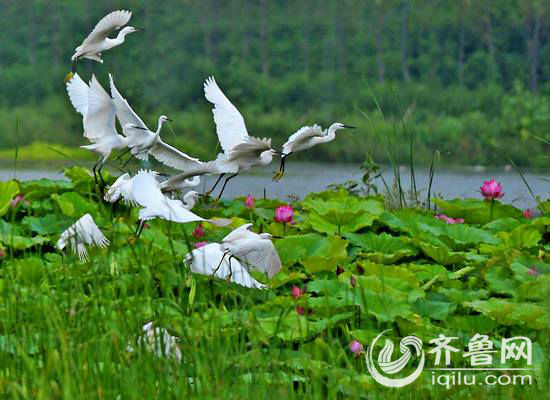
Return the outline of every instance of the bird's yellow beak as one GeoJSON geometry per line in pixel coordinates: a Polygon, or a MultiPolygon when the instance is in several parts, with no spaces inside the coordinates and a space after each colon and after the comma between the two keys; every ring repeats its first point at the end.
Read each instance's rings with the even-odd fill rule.
{"type": "Polygon", "coordinates": [[[70,81],[74,76],[74,73],[73,72],[69,72],[64,79],[64,83],[66,83],[70,81]]]}

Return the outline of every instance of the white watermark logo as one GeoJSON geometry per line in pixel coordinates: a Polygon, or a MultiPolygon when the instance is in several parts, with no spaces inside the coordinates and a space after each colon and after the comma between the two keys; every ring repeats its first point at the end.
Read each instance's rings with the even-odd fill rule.
{"type": "MultiPolygon", "coordinates": [[[[471,367],[451,368],[452,355],[462,351],[450,344],[460,338],[441,334],[428,342],[434,347],[426,353],[435,357],[433,368],[426,368],[432,375],[431,384],[444,386],[448,389],[455,385],[489,385],[532,384],[532,378],[530,374],[510,374],[514,371],[532,371],[532,344],[529,338],[521,336],[510,338],[502,338],[500,350],[496,350],[492,340],[486,335],[477,333],[468,341],[468,351],[462,353],[461,359],[468,359],[471,367]],[[525,361],[527,368],[502,367],[508,360],[525,361]],[[499,367],[493,367],[493,356],[500,351],[499,367]],[[474,373],[487,372],[488,374],[477,381],[474,373]]],[[[385,330],[374,339],[369,347],[365,356],[368,370],[374,379],[380,384],[388,387],[397,388],[405,386],[416,380],[421,374],[425,366],[426,358],[422,345],[422,341],[416,336],[406,336],[400,342],[400,357],[392,361],[394,346],[391,340],[386,339],[385,344],[378,354],[377,364],[373,357],[374,348],[378,340],[389,330],[385,330]],[[400,372],[410,364],[414,364],[415,360],[409,363],[414,355],[419,361],[415,369],[407,376],[400,378],[390,377],[400,372]]]]}
{"type": "Polygon", "coordinates": [[[398,359],[391,361],[394,348],[393,343],[387,338],[383,348],[380,352],[378,358],[378,363],[381,370],[385,373],[391,375],[400,372],[408,363],[412,356],[411,351],[407,346],[412,346],[416,352],[416,356],[421,358],[418,366],[411,374],[404,378],[392,378],[382,375],[375,366],[373,359],[373,348],[377,341],[387,330],[382,332],[374,339],[365,356],[368,370],[376,381],[384,386],[396,388],[406,386],[418,378],[422,372],[425,360],[425,355],[422,349],[422,341],[415,336],[407,336],[400,341],[400,351],[402,355],[398,359]]]}

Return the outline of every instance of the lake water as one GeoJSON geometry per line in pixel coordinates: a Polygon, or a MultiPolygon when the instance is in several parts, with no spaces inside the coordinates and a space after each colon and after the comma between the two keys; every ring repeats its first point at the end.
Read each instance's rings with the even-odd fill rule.
{"type": "MultiPolygon", "coordinates": [[[[278,167],[278,162],[266,167],[253,169],[234,178],[227,186],[223,197],[236,197],[251,194],[256,197],[262,197],[265,193],[267,197],[284,199],[289,195],[295,195],[302,198],[309,193],[321,191],[331,184],[354,180],[360,181],[362,174],[357,164],[337,164],[294,162],[290,160],[287,164],[285,177],[278,183],[271,182],[272,171],[278,167]]],[[[526,186],[517,172],[503,169],[465,168],[443,168],[436,170],[431,192],[448,199],[457,198],[480,198],[479,188],[483,181],[494,177],[503,187],[505,194],[502,202],[511,203],[520,208],[533,208],[536,204],[529,193],[526,186]]],[[[27,167],[17,169],[17,179],[24,180],[43,178],[56,179],[64,179],[60,169],[32,168],[27,167]]],[[[529,172],[523,174],[534,193],[544,199],[549,198],[550,186],[548,174],[529,172]]],[[[415,170],[417,190],[424,190],[420,197],[425,199],[429,171],[425,168],[419,168],[415,170]]],[[[408,190],[410,184],[410,173],[408,169],[401,167],[402,188],[408,190]]],[[[12,179],[14,175],[13,168],[0,166],[0,180],[12,179]]],[[[383,176],[389,186],[393,180],[391,168],[385,166],[383,176]]],[[[205,186],[209,189],[217,177],[207,177],[201,184],[201,188],[205,186]]],[[[382,181],[378,179],[377,184],[380,190],[384,188],[382,181]]]]}

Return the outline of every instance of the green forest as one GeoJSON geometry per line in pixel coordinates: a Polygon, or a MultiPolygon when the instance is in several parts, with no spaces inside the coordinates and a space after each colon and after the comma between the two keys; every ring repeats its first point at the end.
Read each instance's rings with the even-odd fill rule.
{"type": "Polygon", "coordinates": [[[73,110],[66,95],[63,79],[70,69],[72,53],[102,16],[115,9],[129,9],[134,13],[129,24],[146,30],[128,37],[126,44],[104,54],[104,65],[86,60],[79,65],[79,75],[88,80],[94,72],[106,88],[108,72],[113,74],[120,91],[151,126],[162,113],[175,121],[162,133],[166,141],[191,154],[205,159],[213,157],[217,140],[210,107],[202,95],[203,81],[213,74],[223,90],[244,115],[250,134],[272,137],[276,147],[301,126],[319,122],[324,127],[337,120],[360,128],[352,134],[344,134],[330,146],[321,146],[302,155],[303,159],[348,162],[360,162],[369,151],[377,162],[387,161],[388,148],[405,161],[412,139],[416,161],[428,165],[435,150],[441,152],[443,163],[469,165],[508,165],[508,155],[518,166],[547,167],[550,113],[550,57],[550,14],[548,1],[528,0],[369,0],[311,0],[299,1],[239,0],[89,1],[0,0],[0,15],[3,22],[0,50],[0,155],[12,154],[10,150],[43,141],[71,146],[87,144],[82,137],[82,120],[73,110]]]}

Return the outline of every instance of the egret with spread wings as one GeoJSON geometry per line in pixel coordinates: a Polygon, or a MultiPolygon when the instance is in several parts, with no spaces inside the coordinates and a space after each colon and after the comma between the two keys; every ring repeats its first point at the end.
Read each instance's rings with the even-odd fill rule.
{"type": "Polygon", "coordinates": [[[81,147],[92,151],[100,155],[99,159],[93,167],[94,177],[97,185],[97,176],[98,174],[104,187],[105,183],[101,174],[101,170],[113,150],[118,150],[126,148],[128,143],[127,138],[122,136],[117,133],[115,123],[115,106],[112,99],[99,83],[93,75],[88,86],[77,73],[75,76],[66,84],[69,97],[73,106],[83,117],[84,137],[88,139],[92,144],[81,147]]]}
{"type": "Polygon", "coordinates": [[[133,110],[125,98],[120,93],[116,87],[112,76],[110,75],[111,94],[116,108],[116,114],[124,133],[128,140],[128,146],[132,155],[141,160],[148,160],[149,154],[165,165],[180,170],[186,170],[194,167],[201,163],[199,160],[191,157],[172,146],[164,142],[160,137],[160,132],[164,123],[171,120],[162,114],[159,118],[156,132],[150,131],[143,121],[133,110]]]}
{"type": "Polygon", "coordinates": [[[79,59],[86,58],[103,63],[102,57],[102,52],[110,49],[124,43],[127,34],[143,30],[135,27],[128,26],[124,28],[118,33],[117,37],[112,39],[108,37],[112,32],[119,29],[128,23],[132,15],[131,11],[119,10],[110,13],[99,21],[92,31],[80,45],[76,47],[75,52],[71,58],[73,62],[72,70],[65,79],[66,82],[73,78],[76,71],[79,59]]]}
{"type": "Polygon", "coordinates": [[[279,170],[274,174],[273,179],[274,181],[278,181],[284,176],[285,159],[292,154],[296,152],[306,150],[316,145],[329,142],[335,139],[337,130],[348,128],[354,129],[354,127],[345,125],[341,123],[333,123],[328,129],[323,131],[319,125],[307,126],[302,127],[296,132],[290,136],[288,140],[284,143],[281,155],[281,162],[279,170]]]}

